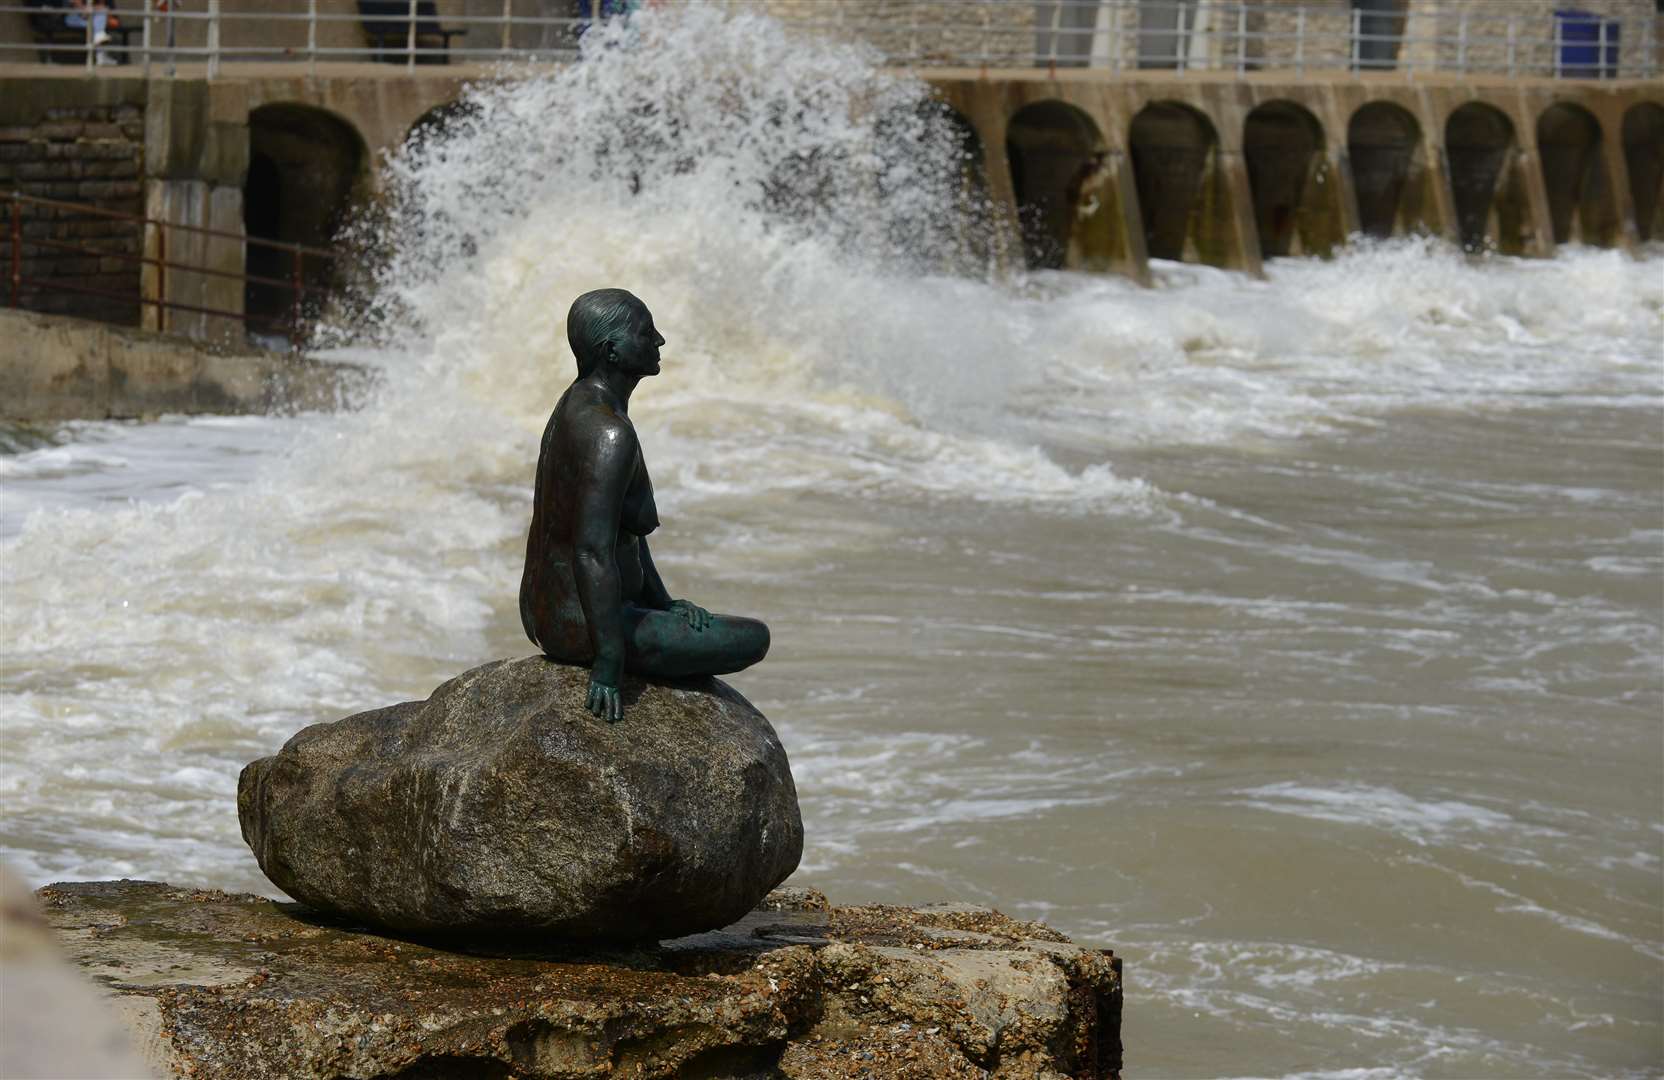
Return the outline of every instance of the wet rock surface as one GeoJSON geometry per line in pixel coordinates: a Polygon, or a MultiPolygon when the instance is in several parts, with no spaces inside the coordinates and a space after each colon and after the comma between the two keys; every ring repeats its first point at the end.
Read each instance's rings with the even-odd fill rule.
{"type": "Polygon", "coordinates": [[[1107,952],[1076,946],[1048,928],[972,907],[833,907],[812,890],[780,889],[744,919],[722,930],[630,950],[454,951],[373,933],[303,908],[248,895],[180,889],[158,883],[125,881],[51,885],[37,893],[69,956],[125,1005],[122,1011],[177,1076],[223,1078],[391,1078],[776,1077],[790,1078],[1115,1077],[1120,1069],[1121,980],[1118,962],[1107,952]]]}
{"type": "Polygon", "coordinates": [[[739,694],[717,679],[674,685],[625,680],[626,717],[616,725],[597,720],[584,709],[588,671],[538,657],[488,663],[446,682],[424,702],[407,702],[306,728],[276,754],[247,766],[239,782],[238,807],[243,833],[266,875],[285,892],[313,908],[399,931],[467,935],[526,933],[579,940],[653,941],[720,927],[739,919],[798,866],[804,833],[786,753],[768,721],[739,694]]]}

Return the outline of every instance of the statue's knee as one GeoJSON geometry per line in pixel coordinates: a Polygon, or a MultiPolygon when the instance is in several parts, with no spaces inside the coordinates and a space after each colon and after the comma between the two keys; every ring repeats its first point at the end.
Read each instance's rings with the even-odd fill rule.
{"type": "Polygon", "coordinates": [[[762,660],[769,650],[771,642],[770,632],[767,625],[758,620],[748,620],[751,625],[751,635],[752,657],[749,663],[754,664],[762,660]]]}
{"type": "Polygon", "coordinates": [[[767,654],[770,644],[770,633],[766,625],[758,620],[741,616],[722,616],[724,649],[732,670],[739,670],[759,662],[767,654]]]}

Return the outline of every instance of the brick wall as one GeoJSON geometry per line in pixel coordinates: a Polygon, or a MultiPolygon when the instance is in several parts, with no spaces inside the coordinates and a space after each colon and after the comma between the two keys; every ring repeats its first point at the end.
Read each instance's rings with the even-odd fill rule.
{"type": "MultiPolygon", "coordinates": [[[[49,106],[36,122],[0,126],[0,191],[18,190],[22,194],[94,205],[131,214],[142,213],[143,107],[129,103],[49,106]]],[[[138,322],[138,306],[135,300],[107,299],[58,286],[71,286],[137,296],[140,263],[120,256],[139,256],[143,242],[139,224],[85,215],[73,211],[26,206],[22,210],[21,271],[29,283],[20,297],[22,305],[36,310],[130,324],[138,322]],[[75,244],[91,251],[65,251],[52,243],[75,244]]],[[[11,303],[12,209],[6,204],[0,227],[0,303],[11,303]]]]}

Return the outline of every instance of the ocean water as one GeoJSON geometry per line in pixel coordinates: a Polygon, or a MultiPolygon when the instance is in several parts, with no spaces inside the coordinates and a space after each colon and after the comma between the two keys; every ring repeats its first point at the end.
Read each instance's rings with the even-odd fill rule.
{"type": "Polygon", "coordinates": [[[1168,1077],[1651,1076],[1664,1071],[1664,260],[1573,248],[1548,261],[1470,258],[1425,240],[1359,246],[1330,261],[1273,261],[1264,279],[1162,262],[1148,290],[1115,278],[999,272],[978,260],[982,210],[960,182],[951,131],[917,108],[925,92],[856,49],[806,44],[773,24],[697,8],[650,15],[563,73],[484,86],[444,136],[393,163],[396,202],[367,291],[324,353],[380,370],[380,395],[350,414],[80,424],[0,431],[0,856],[33,881],[133,876],[272,893],[238,835],[237,770],[308,724],[426,693],[466,666],[527,651],[515,606],[539,431],[571,373],[562,317],[579,291],[621,284],[645,298],[667,340],[664,368],[632,401],[665,521],[654,554],[674,594],[769,621],[776,645],[764,664],[731,680],[773,719],[792,757],[809,836],[797,879],[845,902],[966,899],[1037,918],[1126,957],[1129,1073],[1168,1077]]]}

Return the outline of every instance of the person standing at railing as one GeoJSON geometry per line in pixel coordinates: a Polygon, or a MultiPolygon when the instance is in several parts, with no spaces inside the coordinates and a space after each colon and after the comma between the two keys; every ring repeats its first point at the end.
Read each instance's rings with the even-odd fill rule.
{"type": "Polygon", "coordinates": [[[70,11],[64,17],[65,26],[76,29],[86,29],[90,18],[93,35],[92,41],[96,50],[95,61],[99,66],[111,66],[119,62],[103,46],[108,44],[111,39],[107,29],[111,17],[109,7],[105,0],[69,0],[70,11]]]}
{"type": "Polygon", "coordinates": [[[581,38],[594,22],[608,20],[615,18],[627,18],[634,12],[645,6],[643,0],[577,0],[577,14],[578,20],[575,25],[575,35],[581,38]]]}

